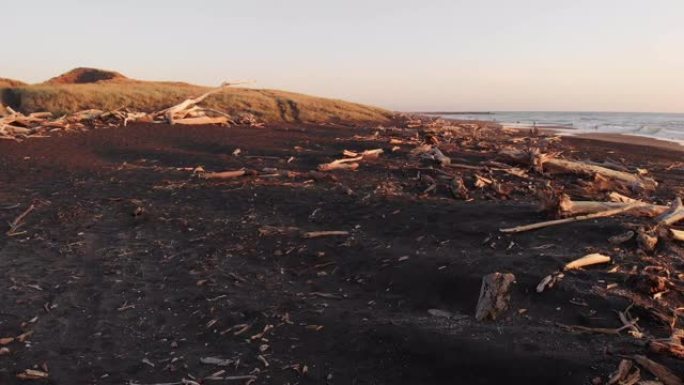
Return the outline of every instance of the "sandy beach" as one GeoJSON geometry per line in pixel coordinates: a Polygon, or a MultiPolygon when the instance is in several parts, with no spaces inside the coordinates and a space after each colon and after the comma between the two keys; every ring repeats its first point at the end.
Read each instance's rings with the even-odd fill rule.
{"type": "MultiPolygon", "coordinates": [[[[473,140],[466,131],[425,135],[417,128],[350,128],[332,125],[268,125],[263,128],[134,124],[124,127],[15,142],[0,141],[0,222],[10,222],[32,202],[38,206],[25,218],[19,235],[0,238],[2,281],[0,285],[2,337],[25,336],[7,345],[13,354],[2,359],[1,383],[19,383],[14,374],[38,362],[49,362],[50,383],[172,383],[189,374],[210,384],[213,373],[266,384],[375,383],[430,384],[477,383],[577,384],[608,376],[625,355],[643,354],[648,348],[628,333],[583,332],[566,325],[608,329],[622,326],[616,312],[630,308],[640,330],[663,339],[671,333],[662,310],[684,305],[680,291],[671,290],[654,302],[648,278],[670,271],[674,280],[682,253],[681,245],[667,241],[651,254],[642,253],[634,241],[612,246],[607,239],[647,220],[625,217],[599,219],[511,235],[501,233],[499,229],[549,219],[549,214],[537,212],[538,199],[529,186],[562,185],[577,198],[578,176],[529,174],[529,179],[483,167],[496,159],[500,147],[525,148],[527,142],[572,159],[612,162],[645,169],[660,182],[656,192],[636,196],[666,205],[684,186],[680,151],[629,138],[564,137],[554,141],[491,130],[473,140]],[[494,272],[515,274],[509,308],[494,323],[474,319],[483,276],[494,272]],[[540,281],[565,263],[593,251],[612,256],[611,264],[567,272],[561,281],[540,295],[535,290],[540,281]],[[358,151],[383,148],[381,156],[362,160],[356,171],[311,172],[322,164],[340,158],[343,150],[358,151]],[[435,168],[411,153],[424,140],[436,142],[457,168],[435,168]],[[464,178],[468,199],[456,198],[438,179],[444,172],[464,178]],[[210,180],[196,176],[198,165],[207,172],[245,169],[256,171],[241,178],[210,180]],[[344,235],[315,238],[301,236],[312,231],[342,231],[344,235]],[[477,187],[478,176],[497,182],[477,187]],[[662,270],[645,274],[653,264],[662,270]]],[[[676,372],[684,369],[681,361],[662,354],[657,359],[676,372]]]]}

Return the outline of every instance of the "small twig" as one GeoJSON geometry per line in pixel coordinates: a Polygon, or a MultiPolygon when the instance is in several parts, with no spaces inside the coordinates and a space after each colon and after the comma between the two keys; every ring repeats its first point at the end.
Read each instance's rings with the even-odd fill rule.
{"type": "Polygon", "coordinates": [[[559,323],[556,324],[563,328],[573,331],[592,333],[596,333],[614,335],[619,335],[621,331],[634,327],[636,325],[636,321],[618,328],[597,328],[589,327],[578,325],[570,325],[559,323]]]}
{"type": "Polygon", "coordinates": [[[11,236],[18,235],[21,233],[16,232],[23,223],[22,222],[27,215],[31,212],[37,207],[36,204],[32,203],[29,207],[10,223],[9,222],[10,227],[8,231],[6,233],[7,236],[11,236]]]}
{"type": "Polygon", "coordinates": [[[201,385],[197,382],[191,380],[183,379],[182,380],[178,382],[166,383],[143,384],[132,381],[128,381],[128,385],[201,385]]]}
{"type": "Polygon", "coordinates": [[[349,235],[349,231],[314,231],[312,232],[306,232],[302,234],[302,237],[307,239],[312,238],[324,237],[329,236],[345,236],[349,235]]]}

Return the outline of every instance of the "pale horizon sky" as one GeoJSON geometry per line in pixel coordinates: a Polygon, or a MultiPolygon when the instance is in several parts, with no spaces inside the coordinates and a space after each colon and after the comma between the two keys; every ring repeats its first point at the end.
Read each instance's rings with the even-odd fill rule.
{"type": "Polygon", "coordinates": [[[8,2],[2,7],[4,36],[0,58],[0,76],[37,83],[78,66],[112,69],[133,78],[147,80],[175,80],[215,86],[225,80],[254,79],[258,88],[275,88],[372,104],[401,111],[449,110],[462,111],[497,111],[504,110],[684,112],[684,0],[577,0],[571,1],[549,0],[414,1],[402,0],[357,1],[271,0],[232,1],[124,0],[116,1],[26,0],[8,2]]]}

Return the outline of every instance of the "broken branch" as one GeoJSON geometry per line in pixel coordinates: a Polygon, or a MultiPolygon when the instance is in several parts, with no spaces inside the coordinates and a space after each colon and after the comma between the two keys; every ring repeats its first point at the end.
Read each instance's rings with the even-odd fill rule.
{"type": "Polygon", "coordinates": [[[630,211],[640,206],[640,203],[633,203],[619,208],[613,209],[590,214],[561,219],[546,221],[510,228],[506,228],[500,229],[501,232],[506,233],[516,233],[554,226],[564,224],[582,221],[613,216],[630,211]]]}

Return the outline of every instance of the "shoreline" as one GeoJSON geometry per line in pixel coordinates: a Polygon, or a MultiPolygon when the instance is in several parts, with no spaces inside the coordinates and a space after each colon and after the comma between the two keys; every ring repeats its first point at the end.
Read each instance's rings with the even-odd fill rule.
{"type": "MultiPolygon", "coordinates": [[[[557,135],[566,138],[573,138],[606,142],[616,144],[625,144],[664,149],[674,151],[684,152],[684,144],[677,141],[645,136],[632,135],[621,133],[601,133],[579,132],[575,133],[567,130],[563,130],[550,127],[538,127],[539,131],[551,135],[557,135]]],[[[530,129],[493,122],[487,122],[499,124],[503,129],[516,130],[521,134],[530,129]]]]}
{"type": "Polygon", "coordinates": [[[572,137],[580,139],[585,139],[612,143],[617,144],[625,144],[634,145],[664,149],[682,152],[684,150],[684,146],[678,142],[648,137],[622,134],[600,133],[581,133],[583,134],[571,135],[564,135],[564,137],[572,137]]]}

